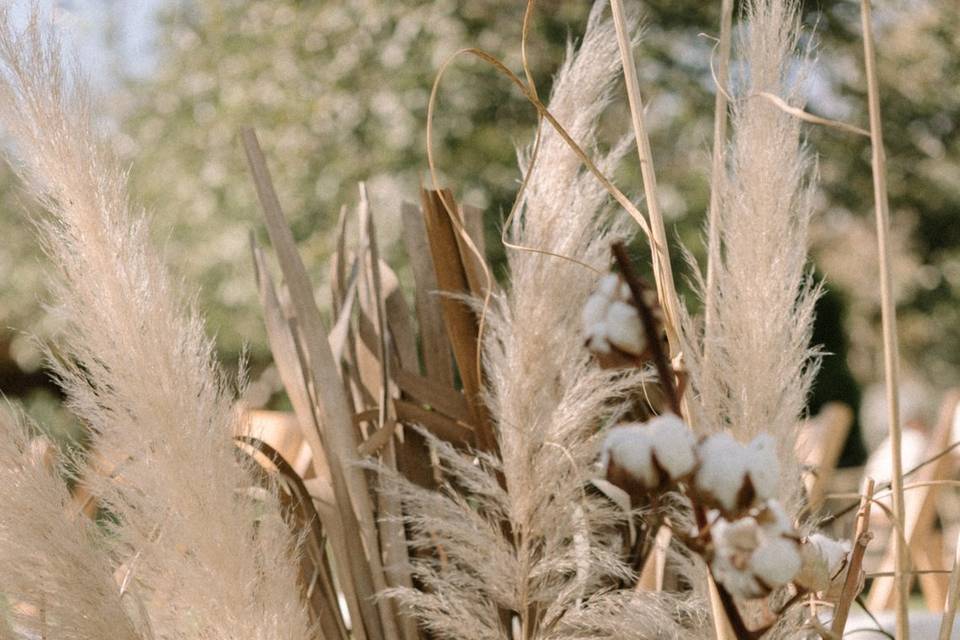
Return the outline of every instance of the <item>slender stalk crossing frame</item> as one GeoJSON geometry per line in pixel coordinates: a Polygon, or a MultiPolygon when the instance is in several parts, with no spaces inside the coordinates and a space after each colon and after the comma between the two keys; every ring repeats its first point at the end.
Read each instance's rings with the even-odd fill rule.
{"type": "MultiPolygon", "coordinates": [[[[883,142],[875,48],[873,38],[870,0],[861,0],[861,9],[872,155],[872,169],[880,268],[882,328],[889,430],[891,443],[891,478],[894,517],[902,524],[905,517],[901,447],[902,433],[900,424],[898,387],[899,363],[896,318],[892,288],[889,233],[890,225],[886,177],[886,162],[883,142]]],[[[900,536],[894,538],[895,550],[895,575],[896,637],[900,640],[909,640],[908,598],[909,586],[908,548],[900,536]]]]}
{"type": "Polygon", "coordinates": [[[623,65],[623,70],[640,165],[642,181],[649,219],[651,245],[653,256],[653,269],[659,296],[666,318],[665,324],[672,357],[680,351],[677,330],[679,320],[678,299],[673,277],[666,234],[657,194],[657,186],[651,149],[643,115],[643,107],[622,0],[611,0],[611,8],[623,65]]]}

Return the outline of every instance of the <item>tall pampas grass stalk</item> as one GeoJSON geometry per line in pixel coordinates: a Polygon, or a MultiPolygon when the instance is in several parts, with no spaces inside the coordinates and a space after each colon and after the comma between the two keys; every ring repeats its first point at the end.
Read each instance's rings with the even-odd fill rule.
{"type": "MultiPolygon", "coordinates": [[[[569,312],[583,305],[610,260],[610,240],[627,233],[624,221],[609,222],[605,213],[606,193],[556,132],[544,131],[539,151],[521,153],[521,168],[530,173],[518,214],[507,231],[511,245],[509,287],[492,300],[483,349],[487,404],[499,438],[500,458],[481,455],[481,469],[448,446],[438,446],[444,469],[461,489],[444,494],[419,488],[394,476],[386,488],[401,497],[417,548],[438,545],[447,553],[446,563],[433,560],[416,561],[414,574],[427,589],[395,591],[395,595],[439,637],[524,638],[676,637],[703,627],[702,604],[693,598],[684,601],[670,595],[610,590],[607,586],[630,578],[632,570],[600,533],[622,525],[627,515],[587,488],[598,449],[597,433],[626,410],[629,392],[642,382],[641,373],[613,373],[596,367],[585,349],[578,315],[569,312]]],[[[616,37],[601,0],[594,5],[583,41],[557,73],[549,103],[550,111],[582,148],[594,146],[597,120],[607,104],[620,67],[616,37]]],[[[597,162],[605,172],[611,171],[629,147],[626,139],[597,162]]]]}
{"type": "Polygon", "coordinates": [[[738,49],[747,76],[732,106],[727,167],[713,186],[719,206],[707,235],[720,238],[721,250],[711,249],[713,286],[705,295],[711,306],[707,327],[698,326],[688,318],[685,325],[695,424],[705,432],[728,430],[745,442],[763,431],[776,436],[782,469],[781,497],[796,505],[802,490],[795,454],[795,430],[818,365],[817,352],[809,347],[818,288],[812,282],[807,261],[807,231],[812,209],[812,162],[800,138],[800,121],[758,96],[765,91],[795,103],[801,102],[797,85],[791,81],[796,66],[799,28],[798,4],[790,0],[752,0],[744,6],[745,31],[738,49]]]}
{"type": "MultiPolygon", "coordinates": [[[[294,541],[270,492],[257,498],[248,491],[255,482],[231,442],[234,417],[231,394],[216,363],[202,323],[150,244],[144,215],[129,202],[126,177],[94,131],[89,90],[80,75],[65,72],[59,42],[34,9],[27,27],[17,30],[8,4],[0,12],[0,116],[15,149],[14,167],[30,192],[51,214],[40,223],[46,249],[59,272],[53,284],[55,312],[64,322],[63,334],[50,354],[52,367],[68,398],[69,406],[90,429],[93,449],[113,466],[108,475],[87,474],[91,489],[112,517],[107,557],[119,574],[124,590],[149,606],[150,625],[161,638],[310,638],[310,626],[297,583],[294,541]]],[[[82,621],[81,600],[71,603],[66,591],[77,590],[75,571],[48,576],[53,583],[63,581],[64,606],[82,621]]],[[[26,514],[12,514],[6,507],[3,526],[14,539],[28,536],[33,527],[26,514]]],[[[89,638],[119,635],[130,625],[118,624],[113,633],[91,634],[89,638]]],[[[102,580],[106,568],[97,564],[88,580],[102,580]]],[[[106,583],[99,589],[107,602],[106,583]]],[[[91,597],[80,590],[73,598],[91,597]]]]}

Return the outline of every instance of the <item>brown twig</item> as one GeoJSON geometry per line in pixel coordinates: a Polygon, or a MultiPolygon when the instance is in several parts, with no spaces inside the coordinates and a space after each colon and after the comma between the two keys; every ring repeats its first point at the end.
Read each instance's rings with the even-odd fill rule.
{"type": "Polygon", "coordinates": [[[634,304],[638,310],[644,329],[659,378],[672,411],[677,415],[681,415],[680,398],[675,385],[672,369],[663,348],[660,335],[657,329],[658,323],[649,305],[646,304],[643,294],[646,287],[640,277],[636,274],[629,256],[623,243],[619,241],[612,244],[612,252],[621,274],[630,289],[634,304]]]}
{"type": "Polygon", "coordinates": [[[831,630],[837,637],[842,637],[844,631],[851,606],[856,598],[860,580],[860,573],[867,545],[872,537],[869,527],[870,513],[875,486],[873,479],[868,478],[863,493],[858,514],[854,540],[854,546],[838,606],[835,610],[831,630]]]}

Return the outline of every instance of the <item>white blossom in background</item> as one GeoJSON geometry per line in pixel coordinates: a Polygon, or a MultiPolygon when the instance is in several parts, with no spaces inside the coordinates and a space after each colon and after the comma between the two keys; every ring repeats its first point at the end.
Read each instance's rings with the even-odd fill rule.
{"type": "Polygon", "coordinates": [[[699,444],[698,453],[701,463],[695,478],[696,489],[702,497],[729,513],[749,507],[757,500],[766,500],[777,496],[779,469],[775,440],[768,434],[761,434],[748,444],[742,444],[729,434],[722,432],[707,437],[699,444]]]}

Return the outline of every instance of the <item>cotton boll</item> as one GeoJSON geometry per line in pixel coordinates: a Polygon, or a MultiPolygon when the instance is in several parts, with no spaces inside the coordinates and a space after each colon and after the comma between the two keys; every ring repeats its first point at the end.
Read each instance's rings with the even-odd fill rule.
{"type": "Polygon", "coordinates": [[[596,289],[587,300],[581,313],[581,320],[587,346],[594,354],[602,367],[616,367],[637,365],[637,359],[643,357],[648,348],[648,341],[638,310],[635,306],[630,288],[619,275],[609,274],[601,279],[596,289]]]}
{"type": "Polygon", "coordinates": [[[611,300],[617,297],[619,285],[621,284],[621,280],[619,276],[615,274],[607,274],[600,280],[597,291],[609,300],[611,300]]]}
{"type": "Polygon", "coordinates": [[[631,493],[651,491],[677,480],[691,473],[697,464],[694,436],[688,426],[678,417],[672,414],[665,414],[643,424],[633,423],[617,426],[609,431],[603,445],[601,462],[608,480],[631,493]]]}
{"type": "Polygon", "coordinates": [[[800,571],[802,562],[798,543],[793,540],[783,537],[775,537],[767,540],[756,549],[751,556],[750,567],[753,574],[765,585],[769,588],[775,588],[789,583],[800,571]]]}
{"type": "Polygon", "coordinates": [[[758,436],[747,445],[749,474],[757,499],[765,500],[776,496],[780,472],[779,462],[776,453],[776,440],[769,434],[764,433],[758,436]]]}
{"type": "Polygon", "coordinates": [[[730,522],[720,518],[715,524],[712,530],[717,546],[723,548],[731,548],[741,551],[752,552],[759,544],[760,527],[755,519],[751,516],[730,522]]]}
{"type": "Polygon", "coordinates": [[[608,433],[603,447],[602,462],[609,480],[615,484],[619,484],[611,475],[615,476],[622,472],[645,488],[651,488],[658,484],[658,474],[652,459],[652,442],[647,428],[642,424],[632,423],[615,427],[608,433]]]}
{"type": "Polygon", "coordinates": [[[851,549],[848,541],[837,541],[818,533],[810,536],[801,547],[802,567],[795,580],[798,585],[815,592],[824,591],[829,589],[833,580],[841,570],[851,549]]]}
{"type": "Polygon", "coordinates": [[[653,419],[647,423],[654,452],[657,462],[667,474],[671,480],[676,480],[685,476],[692,472],[696,465],[697,459],[695,447],[696,443],[691,429],[675,414],[667,413],[653,419]]]}
{"type": "Polygon", "coordinates": [[[831,576],[840,571],[851,550],[850,542],[846,540],[840,541],[832,539],[820,533],[812,534],[808,539],[808,543],[816,546],[825,559],[831,576]]]}
{"type": "Polygon", "coordinates": [[[588,298],[584,306],[581,317],[583,326],[585,331],[588,335],[595,331],[596,326],[604,322],[610,302],[609,298],[599,293],[595,293],[588,298]]]}
{"type": "Polygon", "coordinates": [[[607,339],[617,348],[631,355],[640,356],[646,349],[646,339],[637,309],[630,304],[620,301],[616,301],[611,303],[607,310],[607,339]]]}
{"type": "Polygon", "coordinates": [[[721,432],[710,436],[700,443],[698,450],[701,465],[695,477],[695,484],[699,493],[715,502],[727,512],[731,512],[737,509],[739,496],[747,471],[747,461],[743,446],[727,433],[721,432]]]}
{"type": "Polygon", "coordinates": [[[715,580],[723,586],[733,596],[746,599],[761,597],[766,591],[759,583],[754,575],[739,565],[741,559],[736,555],[718,553],[710,564],[711,572],[715,580]]]}
{"type": "Polygon", "coordinates": [[[710,564],[712,576],[733,595],[740,598],[754,598],[763,595],[765,591],[750,570],[750,558],[759,543],[759,528],[755,519],[748,517],[731,522],[719,516],[713,523],[711,528],[714,545],[714,554],[710,564]]]}

